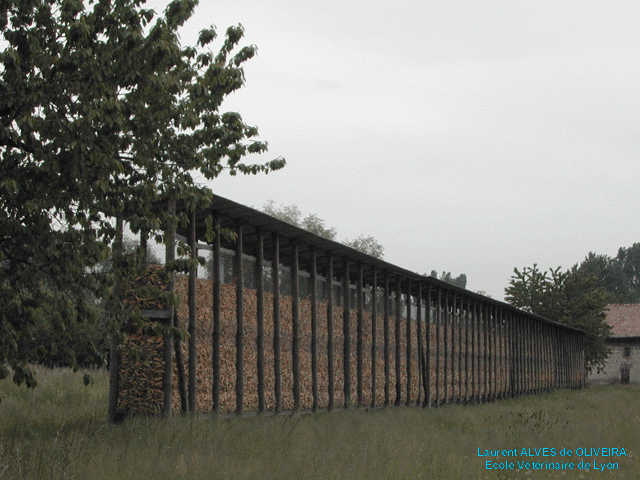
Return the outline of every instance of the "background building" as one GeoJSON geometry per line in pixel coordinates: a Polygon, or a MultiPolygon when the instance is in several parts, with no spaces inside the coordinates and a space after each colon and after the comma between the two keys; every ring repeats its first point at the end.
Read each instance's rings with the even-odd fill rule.
{"type": "Polygon", "coordinates": [[[612,304],[607,306],[606,321],[612,328],[611,336],[607,341],[611,351],[606,363],[605,370],[600,373],[593,372],[590,377],[591,384],[631,383],[640,383],[640,304],[612,304]]]}

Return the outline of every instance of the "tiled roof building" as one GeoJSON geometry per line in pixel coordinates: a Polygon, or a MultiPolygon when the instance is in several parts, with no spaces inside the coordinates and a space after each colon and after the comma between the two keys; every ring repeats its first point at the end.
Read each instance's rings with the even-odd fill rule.
{"type": "Polygon", "coordinates": [[[634,383],[640,383],[640,304],[609,304],[606,310],[606,322],[613,328],[607,343],[611,350],[604,371],[599,373],[593,372],[590,378],[591,384],[634,383]]]}

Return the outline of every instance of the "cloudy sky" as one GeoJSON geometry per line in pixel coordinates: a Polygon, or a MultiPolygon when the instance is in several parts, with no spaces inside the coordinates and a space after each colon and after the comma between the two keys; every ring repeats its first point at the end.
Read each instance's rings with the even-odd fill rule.
{"type": "MultiPolygon", "coordinates": [[[[282,155],[288,161],[285,170],[256,177],[221,177],[209,185],[215,193],[249,206],[262,207],[268,199],[318,215],[344,239],[370,233],[385,247],[384,260],[420,273],[444,270],[468,275],[467,288],[501,299],[515,266],[570,267],[591,251],[614,256],[618,248],[640,242],[640,3],[636,1],[392,1],[218,1],[203,1],[180,35],[184,45],[194,44],[199,30],[214,23],[221,36],[228,26],[240,23],[246,28],[243,44],[258,45],[258,56],[245,64],[246,87],[229,98],[223,109],[239,111],[248,124],[259,126],[260,138],[269,142],[269,152],[254,159],[260,163],[282,155]]],[[[160,12],[168,2],[159,0],[147,3],[160,12]]]]}

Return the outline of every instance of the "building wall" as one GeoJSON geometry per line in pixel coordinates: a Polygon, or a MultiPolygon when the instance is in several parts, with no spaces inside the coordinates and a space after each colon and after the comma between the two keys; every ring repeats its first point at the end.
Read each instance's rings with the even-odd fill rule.
{"type": "Polygon", "coordinates": [[[640,383],[640,340],[632,339],[628,340],[618,340],[614,342],[609,342],[611,353],[608,357],[604,371],[600,373],[593,372],[590,376],[589,380],[592,385],[621,383],[622,368],[629,368],[629,379],[630,383],[640,383]],[[625,348],[628,348],[629,356],[625,356],[625,348]]]}

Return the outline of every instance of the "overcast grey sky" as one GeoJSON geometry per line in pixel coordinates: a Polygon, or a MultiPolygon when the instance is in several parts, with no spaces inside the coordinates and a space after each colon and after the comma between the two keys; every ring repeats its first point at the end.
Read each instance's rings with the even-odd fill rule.
{"type": "MultiPolygon", "coordinates": [[[[228,26],[240,23],[246,28],[243,44],[257,44],[258,56],[245,64],[246,86],[227,100],[224,110],[238,110],[248,124],[259,126],[260,138],[269,142],[269,152],[254,159],[261,162],[283,155],[287,168],[264,177],[221,177],[209,185],[215,193],[259,208],[269,199],[318,215],[344,239],[371,233],[385,248],[385,260],[420,273],[446,270],[455,275],[467,273],[469,290],[483,290],[500,300],[515,266],[570,267],[591,251],[614,256],[618,248],[640,241],[640,1],[630,1],[365,1],[203,1],[181,35],[183,44],[194,44],[199,30],[214,23],[221,37],[228,26]]],[[[167,1],[157,0],[147,4],[162,12],[167,1]]]]}

